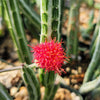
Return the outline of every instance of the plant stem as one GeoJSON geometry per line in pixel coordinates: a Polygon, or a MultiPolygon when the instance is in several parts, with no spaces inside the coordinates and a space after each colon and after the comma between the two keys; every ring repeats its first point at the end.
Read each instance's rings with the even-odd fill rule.
{"type": "Polygon", "coordinates": [[[5,7],[6,7],[10,22],[9,23],[11,28],[9,29],[11,29],[10,32],[13,40],[17,49],[19,57],[21,61],[22,62],[26,62],[28,64],[32,63],[31,62],[31,57],[28,46],[27,47],[27,43],[26,39],[25,34],[22,23],[19,12],[18,3],[16,0],[11,1],[13,0],[3,0],[5,7]]]}
{"type": "Polygon", "coordinates": [[[56,92],[59,86],[59,84],[54,84],[56,85],[49,85],[45,87],[45,95],[43,100],[53,100],[56,92]]]}
{"type": "Polygon", "coordinates": [[[38,14],[36,14],[36,12],[30,9],[30,8],[27,4],[27,2],[26,4],[24,0],[19,0],[20,10],[21,8],[22,12],[27,18],[34,26],[34,27],[38,28],[36,29],[40,31],[40,25],[41,27],[40,23],[40,19],[38,14]]]}
{"type": "MultiPolygon", "coordinates": [[[[94,52],[97,41],[96,43],[97,39],[97,37],[99,32],[100,22],[100,17],[97,17],[98,18],[95,30],[94,31],[92,41],[90,47],[90,55],[92,56],[94,52]]],[[[100,16],[100,10],[99,12],[99,15],[100,16]]]]}
{"type": "Polygon", "coordinates": [[[46,0],[41,0],[41,35],[40,42],[44,42],[46,38],[49,42],[52,36],[52,38],[56,37],[56,38],[59,42],[60,36],[60,25],[61,11],[61,2],[63,1],[59,0],[50,0],[52,1],[46,0]]]}
{"type": "Polygon", "coordinates": [[[0,100],[14,100],[12,98],[9,94],[6,88],[5,89],[5,85],[4,87],[0,82],[0,100]]]}
{"type": "Polygon", "coordinates": [[[92,80],[96,79],[100,74],[100,64],[99,64],[93,75],[92,80]]]}
{"type": "MultiPolygon", "coordinates": [[[[0,73],[5,72],[7,72],[15,70],[20,70],[20,69],[24,67],[22,66],[16,66],[18,67],[7,68],[9,69],[4,69],[0,70],[0,73]]],[[[30,64],[29,67],[34,68],[38,68],[36,64],[34,63],[32,64],[30,64]]]]}
{"type": "Polygon", "coordinates": [[[100,27],[99,25],[99,30],[98,37],[95,50],[93,54],[93,56],[87,70],[85,74],[84,80],[83,83],[85,83],[89,81],[92,77],[93,73],[97,66],[100,60],[100,27]]]}
{"type": "Polygon", "coordinates": [[[27,65],[25,64],[22,69],[22,73],[23,79],[25,83],[25,84],[27,87],[27,88],[29,95],[30,100],[40,100],[41,95],[40,94],[40,85],[35,73],[33,69],[32,69],[27,65]]]}
{"type": "MultiPolygon", "coordinates": [[[[56,37],[56,41],[57,39],[59,42],[60,38],[60,26],[61,10],[61,0],[41,0],[40,6],[41,8],[41,30],[40,43],[43,42],[45,42],[45,40],[50,41],[51,39],[52,38],[56,37]]],[[[50,97],[54,86],[55,77],[55,73],[53,72],[52,71],[45,74],[44,75],[44,70],[40,70],[40,81],[41,81],[44,86],[45,84],[46,89],[45,87],[45,92],[44,99],[42,100],[53,100],[53,97],[49,99],[48,97],[50,97]]],[[[58,89],[54,88],[54,91],[58,89]]]]}
{"type": "Polygon", "coordinates": [[[79,24],[79,20],[78,22],[79,18],[79,9],[81,2],[81,0],[78,0],[74,1],[76,0],[72,0],[70,1],[71,5],[70,8],[71,6],[69,13],[68,29],[67,32],[67,46],[68,50],[67,53],[68,55],[73,54],[77,60],[78,50],[78,40],[79,26],[78,27],[79,24]]]}
{"type": "Polygon", "coordinates": [[[100,75],[98,78],[92,81],[86,83],[81,86],[80,90],[79,90],[81,94],[84,94],[89,92],[93,90],[100,85],[100,75]]]}

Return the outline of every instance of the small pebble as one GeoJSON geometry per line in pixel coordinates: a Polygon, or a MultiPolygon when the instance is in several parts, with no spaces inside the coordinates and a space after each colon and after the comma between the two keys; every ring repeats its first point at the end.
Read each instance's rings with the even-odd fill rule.
{"type": "Polygon", "coordinates": [[[76,84],[77,82],[77,80],[75,79],[71,79],[71,83],[76,84]]]}
{"type": "Polygon", "coordinates": [[[21,87],[18,93],[16,93],[15,98],[21,97],[22,98],[26,96],[28,96],[28,92],[26,88],[27,87],[22,86],[24,87],[21,87]]]}
{"type": "Polygon", "coordinates": [[[30,37],[27,33],[26,36],[26,37],[29,42],[31,39],[31,35],[30,37]]]}
{"type": "Polygon", "coordinates": [[[37,45],[38,44],[38,40],[36,39],[32,39],[31,42],[32,44],[37,45]]]}
{"type": "Polygon", "coordinates": [[[78,90],[79,88],[79,87],[76,83],[74,86],[74,89],[78,90]]]}
{"type": "Polygon", "coordinates": [[[81,74],[82,73],[82,69],[79,65],[78,69],[78,73],[81,74]]]}
{"type": "Polygon", "coordinates": [[[80,97],[78,96],[76,96],[74,100],[80,100],[80,97]]]}
{"type": "Polygon", "coordinates": [[[72,100],[74,100],[76,96],[76,95],[73,91],[71,94],[72,100]]]}
{"type": "Polygon", "coordinates": [[[75,58],[75,55],[71,55],[71,57],[74,61],[75,58]]]}
{"type": "Polygon", "coordinates": [[[18,97],[13,100],[22,100],[22,97],[18,97]]]}
{"type": "Polygon", "coordinates": [[[68,66],[66,69],[66,72],[70,72],[70,68],[68,66]]]}
{"type": "Polygon", "coordinates": [[[78,74],[77,70],[72,69],[71,72],[72,74],[77,75],[78,74]]]}
{"type": "Polygon", "coordinates": [[[70,79],[68,78],[64,78],[65,81],[67,85],[70,85],[70,79]]]}
{"type": "Polygon", "coordinates": [[[10,90],[10,95],[13,96],[16,94],[18,89],[16,88],[18,87],[12,87],[10,90]]]}
{"type": "Polygon", "coordinates": [[[7,64],[6,63],[2,63],[1,61],[0,68],[0,69],[4,69],[7,64]]]}
{"type": "Polygon", "coordinates": [[[80,56],[78,56],[78,61],[81,61],[82,59],[82,57],[80,56]]]}

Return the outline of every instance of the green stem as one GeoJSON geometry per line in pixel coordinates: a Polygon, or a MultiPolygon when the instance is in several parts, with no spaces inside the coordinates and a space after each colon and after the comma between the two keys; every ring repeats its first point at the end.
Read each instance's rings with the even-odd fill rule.
{"type": "Polygon", "coordinates": [[[93,56],[87,70],[85,74],[84,80],[83,83],[85,83],[89,81],[92,77],[93,73],[97,66],[100,60],[100,26],[99,29],[98,37],[95,50],[93,54],[93,56]]]}
{"type": "Polygon", "coordinates": [[[90,51],[90,53],[91,57],[92,57],[95,50],[98,38],[97,36],[94,42],[90,51]]]}
{"type": "Polygon", "coordinates": [[[27,47],[27,43],[24,30],[23,27],[20,15],[19,13],[18,2],[15,0],[11,1],[13,0],[3,0],[5,7],[6,7],[10,22],[9,22],[11,25],[11,31],[10,29],[11,35],[14,41],[17,48],[19,57],[21,61],[21,62],[25,62],[29,64],[31,63],[31,57],[28,46],[27,47]]]}
{"type": "Polygon", "coordinates": [[[60,38],[60,25],[61,11],[61,2],[62,4],[61,0],[50,0],[52,1],[46,0],[41,0],[41,35],[40,42],[44,42],[46,40],[44,39],[50,40],[51,36],[53,39],[55,36],[58,41],[60,38]]]}
{"type": "Polygon", "coordinates": [[[9,95],[7,90],[0,82],[0,100],[13,100],[11,96],[9,95]]]}
{"type": "Polygon", "coordinates": [[[23,62],[24,62],[24,57],[23,59],[22,53],[18,40],[16,36],[16,34],[14,34],[10,21],[7,13],[5,3],[4,5],[4,14],[5,12],[4,19],[5,21],[8,29],[12,38],[13,42],[14,40],[15,48],[16,52],[17,51],[19,58],[20,61],[23,62]]]}
{"type": "Polygon", "coordinates": [[[40,19],[38,14],[36,14],[36,12],[32,10],[31,9],[28,5],[27,2],[26,4],[24,0],[19,0],[19,2],[20,8],[22,12],[27,18],[34,26],[34,27],[38,28],[36,29],[40,31],[40,19]]]}
{"type": "Polygon", "coordinates": [[[45,87],[45,95],[43,99],[44,100],[53,100],[56,92],[59,86],[59,84],[53,85],[52,84],[45,87]]]}
{"type": "Polygon", "coordinates": [[[100,66],[99,64],[93,75],[92,80],[96,79],[100,74],[100,66]]]}
{"type": "Polygon", "coordinates": [[[100,85],[100,75],[98,78],[92,81],[86,83],[81,86],[80,90],[79,90],[81,94],[84,94],[89,92],[93,90],[100,85]]]}
{"type": "Polygon", "coordinates": [[[27,65],[24,65],[22,69],[22,74],[25,84],[27,87],[29,95],[30,100],[40,100],[41,95],[40,94],[40,85],[38,80],[35,74],[34,70],[27,65]]]}
{"type": "MultiPolygon", "coordinates": [[[[96,99],[94,98],[100,95],[100,86],[98,87],[89,94],[90,95],[92,96],[90,97],[94,100],[96,99]]],[[[86,100],[88,100],[87,98],[86,100]]]]}
{"type": "MultiPolygon", "coordinates": [[[[41,8],[41,30],[40,43],[43,42],[45,42],[46,38],[49,42],[51,39],[52,38],[56,37],[56,40],[59,40],[60,38],[60,26],[61,10],[61,0],[41,0],[40,6],[41,8]]],[[[42,82],[44,86],[45,84],[46,89],[45,87],[45,92],[44,99],[42,100],[53,100],[53,96],[55,95],[52,95],[52,98],[50,97],[54,86],[54,90],[56,92],[55,90],[57,90],[54,85],[55,77],[55,73],[51,71],[48,73],[44,74],[44,70],[40,70],[40,79],[42,82]]]]}
{"type": "Polygon", "coordinates": [[[79,18],[79,9],[81,2],[81,0],[78,0],[74,1],[76,0],[71,0],[70,3],[71,3],[71,7],[69,13],[68,29],[67,32],[67,46],[68,50],[67,53],[68,55],[72,54],[76,56],[74,57],[77,58],[78,52],[78,40],[79,26],[78,27],[79,23],[79,20],[78,22],[79,18]]]}
{"type": "MultiPolygon", "coordinates": [[[[93,37],[90,47],[90,55],[92,56],[94,52],[96,44],[95,46],[95,44],[97,40],[97,38],[99,31],[100,22],[100,18],[98,16],[98,18],[95,30],[94,29],[93,37]]],[[[99,12],[99,15],[100,16],[100,10],[99,12]]]]}
{"type": "MultiPolygon", "coordinates": [[[[16,66],[18,67],[7,68],[9,69],[4,69],[0,70],[0,73],[5,72],[14,71],[15,70],[19,70],[24,67],[20,66],[16,66]]],[[[32,64],[30,64],[29,67],[34,68],[38,68],[36,64],[34,63],[32,64]]]]}

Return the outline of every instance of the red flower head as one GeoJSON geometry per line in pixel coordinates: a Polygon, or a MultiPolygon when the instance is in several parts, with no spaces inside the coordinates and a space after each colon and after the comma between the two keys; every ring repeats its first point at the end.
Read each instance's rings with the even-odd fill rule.
{"type": "Polygon", "coordinates": [[[41,68],[45,69],[46,73],[48,71],[49,72],[50,71],[54,71],[55,73],[59,73],[61,76],[61,71],[63,71],[65,70],[61,68],[64,63],[65,60],[69,58],[66,57],[66,55],[62,47],[61,48],[61,43],[56,42],[53,40],[52,40],[49,42],[42,43],[34,47],[32,47],[33,51],[31,52],[34,52],[33,57],[34,55],[34,60],[36,60],[36,62],[40,67],[41,68]]]}

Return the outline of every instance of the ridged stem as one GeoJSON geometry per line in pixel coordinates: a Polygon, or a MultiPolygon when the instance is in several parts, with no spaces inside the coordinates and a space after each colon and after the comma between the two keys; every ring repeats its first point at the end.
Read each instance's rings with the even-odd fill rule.
{"type": "Polygon", "coordinates": [[[44,42],[45,40],[46,39],[50,41],[51,37],[54,38],[55,36],[58,41],[60,38],[60,25],[61,11],[61,2],[63,1],[59,0],[50,0],[52,1],[46,0],[41,0],[41,35],[40,42],[44,42]]]}
{"type": "Polygon", "coordinates": [[[0,100],[13,100],[11,96],[9,95],[7,90],[0,82],[0,100]]]}
{"type": "MultiPolygon", "coordinates": [[[[90,55],[92,56],[94,52],[96,44],[95,46],[96,42],[97,44],[96,40],[97,42],[97,37],[99,32],[100,22],[100,17],[98,16],[98,18],[95,30],[94,31],[92,41],[90,47],[90,55]]],[[[100,10],[99,12],[99,15],[100,16],[100,10]]]]}
{"type": "Polygon", "coordinates": [[[15,0],[11,1],[13,0],[3,0],[5,6],[7,10],[7,13],[9,17],[10,22],[9,22],[11,25],[11,31],[10,29],[11,35],[15,44],[17,48],[18,54],[21,61],[22,62],[26,62],[28,64],[32,63],[31,62],[31,57],[28,46],[27,47],[27,43],[24,30],[23,27],[20,15],[19,13],[18,2],[15,0]]]}
{"type": "MultiPolygon", "coordinates": [[[[15,65],[14,67],[5,69],[1,69],[0,72],[0,73],[12,71],[17,70],[19,70],[23,68],[22,66],[18,66],[16,67],[15,65]]],[[[27,66],[30,66],[28,67],[34,68],[38,68],[36,64],[34,63],[27,66]]]]}
{"type": "Polygon", "coordinates": [[[79,91],[80,91],[81,94],[84,94],[89,92],[93,90],[99,86],[100,84],[100,75],[98,78],[92,81],[85,83],[81,86],[79,91]]]}
{"type": "MultiPolygon", "coordinates": [[[[98,87],[89,94],[93,100],[95,99],[95,96],[96,98],[99,94],[100,96],[100,86],[98,87]]],[[[87,98],[86,100],[88,100],[87,98]]]]}
{"type": "Polygon", "coordinates": [[[10,22],[9,17],[7,13],[5,4],[3,2],[4,7],[4,11],[5,15],[4,16],[4,20],[6,23],[7,27],[9,31],[13,41],[14,41],[16,51],[17,51],[19,58],[20,61],[23,62],[24,62],[24,59],[22,55],[22,50],[21,52],[20,46],[15,34],[14,33],[10,22]]]}
{"type": "Polygon", "coordinates": [[[47,26],[48,18],[48,0],[41,0],[40,6],[41,8],[40,7],[41,11],[41,30],[40,43],[43,42],[45,42],[45,39],[47,39],[47,35],[48,25],[47,26]]]}
{"type": "Polygon", "coordinates": [[[27,87],[29,95],[30,100],[40,100],[41,95],[40,94],[40,85],[38,80],[36,76],[34,70],[33,72],[33,68],[32,70],[28,65],[23,65],[22,70],[22,74],[25,84],[27,87]]]}
{"type": "Polygon", "coordinates": [[[84,80],[83,83],[85,83],[91,80],[93,73],[97,66],[100,60],[100,26],[99,29],[98,37],[95,50],[93,54],[93,56],[89,65],[85,74],[84,80]]]}
{"type": "Polygon", "coordinates": [[[100,74],[100,64],[99,64],[93,75],[92,80],[96,79],[100,74]]]}
{"type": "Polygon", "coordinates": [[[46,87],[45,88],[45,95],[43,99],[44,100],[53,100],[56,92],[59,86],[59,84],[54,84],[56,85],[50,85],[46,87]]]}
{"type": "Polygon", "coordinates": [[[91,49],[90,50],[90,56],[92,57],[95,50],[98,38],[97,36],[93,44],[91,49]]]}
{"type": "Polygon", "coordinates": [[[36,12],[32,10],[31,9],[28,5],[24,0],[19,0],[19,6],[22,12],[27,18],[34,26],[36,28],[38,28],[36,29],[40,31],[40,25],[41,27],[40,23],[41,23],[38,13],[37,15],[36,12]]]}
{"type": "Polygon", "coordinates": [[[74,1],[76,0],[71,0],[70,2],[71,6],[69,7],[71,7],[69,13],[68,27],[67,34],[67,47],[68,49],[67,54],[70,55],[70,54],[74,55],[77,60],[78,50],[78,40],[79,26],[78,27],[79,23],[79,9],[81,2],[81,0],[78,0],[74,1]]]}
{"type": "MultiPolygon", "coordinates": [[[[61,32],[59,32],[60,28],[60,19],[61,13],[60,15],[61,11],[61,5],[60,7],[61,3],[61,0],[50,0],[52,1],[46,0],[41,0],[41,30],[40,43],[43,42],[45,42],[46,38],[49,42],[50,41],[52,36],[52,38],[55,37],[56,37],[57,41],[59,36],[60,37],[59,33],[61,32]]],[[[41,75],[40,76],[40,77],[43,76],[44,71],[42,70],[40,70],[41,75]]],[[[41,78],[40,78],[41,80],[43,79],[41,78]]]]}
{"type": "MultiPolygon", "coordinates": [[[[45,42],[45,40],[50,41],[52,37],[53,39],[55,36],[57,41],[58,40],[59,42],[60,36],[60,25],[61,9],[61,0],[41,0],[40,6],[41,8],[41,30],[40,43],[43,42],[45,42]]],[[[54,94],[51,99],[50,95],[51,96],[54,85],[55,77],[55,73],[51,71],[51,72],[44,74],[44,70],[40,70],[40,79],[42,82],[44,86],[45,84],[45,94],[43,100],[53,100],[53,98],[54,94]]],[[[54,87],[54,91],[56,90],[54,87]]]]}

